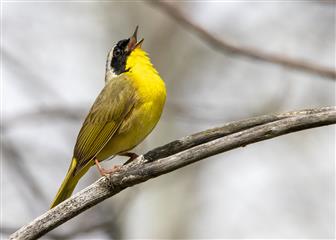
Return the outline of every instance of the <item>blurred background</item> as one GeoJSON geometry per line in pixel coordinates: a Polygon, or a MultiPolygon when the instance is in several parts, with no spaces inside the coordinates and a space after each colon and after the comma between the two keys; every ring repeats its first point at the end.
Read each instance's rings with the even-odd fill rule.
{"type": "MultiPolygon", "coordinates": [[[[184,136],[231,121],[259,115],[314,107],[335,105],[335,78],[261,61],[215,47],[205,38],[176,18],[176,13],[208,32],[215,38],[242,46],[335,70],[335,3],[331,1],[268,1],[178,2],[160,3],[135,1],[123,2],[11,2],[2,2],[2,53],[1,192],[1,237],[7,238],[9,234],[47,210],[68,168],[77,134],[84,118],[95,98],[104,85],[105,63],[107,53],[117,41],[129,37],[136,25],[140,25],[139,36],[145,38],[143,46],[166,83],[168,93],[166,106],[161,120],[153,132],[134,152],[142,154],[155,147],[184,136]],[[167,4],[174,7],[175,11],[167,11],[167,4]]],[[[327,126],[276,138],[219,155],[128,189],[96,206],[49,233],[42,239],[48,239],[213,238],[335,238],[335,127],[327,126]]],[[[76,188],[75,193],[100,178],[97,170],[92,168],[76,188]]],[[[109,167],[126,158],[118,158],[103,164],[109,167]]]]}

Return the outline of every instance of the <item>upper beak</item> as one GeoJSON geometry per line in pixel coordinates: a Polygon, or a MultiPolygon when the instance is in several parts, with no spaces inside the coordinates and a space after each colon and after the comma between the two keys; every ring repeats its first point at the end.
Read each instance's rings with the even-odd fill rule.
{"type": "Polygon", "coordinates": [[[130,40],[127,46],[128,52],[130,52],[134,50],[135,48],[140,47],[141,47],[142,44],[144,40],[145,39],[141,39],[138,43],[137,40],[137,36],[138,26],[136,26],[136,28],[133,34],[130,38],[130,40]]]}

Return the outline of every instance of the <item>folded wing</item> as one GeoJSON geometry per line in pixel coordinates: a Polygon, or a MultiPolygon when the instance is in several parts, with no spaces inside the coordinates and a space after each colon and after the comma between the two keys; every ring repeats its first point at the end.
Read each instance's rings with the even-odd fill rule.
{"type": "Polygon", "coordinates": [[[120,126],[125,118],[130,112],[134,106],[136,101],[135,91],[131,80],[127,79],[127,76],[121,75],[109,81],[96,99],[88,115],[85,120],[77,138],[77,141],[74,150],[74,158],[76,158],[78,162],[77,172],[98,154],[113,136],[120,126]]]}

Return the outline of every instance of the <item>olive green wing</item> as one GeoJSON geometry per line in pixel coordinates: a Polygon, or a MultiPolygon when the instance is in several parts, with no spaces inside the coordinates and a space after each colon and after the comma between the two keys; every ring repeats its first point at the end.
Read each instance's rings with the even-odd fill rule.
{"type": "Polygon", "coordinates": [[[114,78],[107,83],[95,101],[90,111],[85,120],[77,138],[77,141],[74,150],[74,158],[76,158],[78,162],[78,170],[84,166],[97,155],[113,136],[127,115],[131,110],[136,102],[135,93],[135,89],[132,84],[132,82],[126,75],[121,75],[121,76],[114,78]]]}

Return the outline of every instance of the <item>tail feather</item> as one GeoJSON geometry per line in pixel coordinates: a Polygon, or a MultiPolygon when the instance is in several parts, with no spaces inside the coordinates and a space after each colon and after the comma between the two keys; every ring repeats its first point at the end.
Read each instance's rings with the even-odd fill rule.
{"type": "Polygon", "coordinates": [[[78,162],[76,158],[73,158],[71,164],[67,173],[51,205],[50,208],[53,208],[71,196],[77,184],[80,179],[88,170],[91,165],[90,166],[86,166],[82,169],[79,171],[76,169],[78,162]]]}

